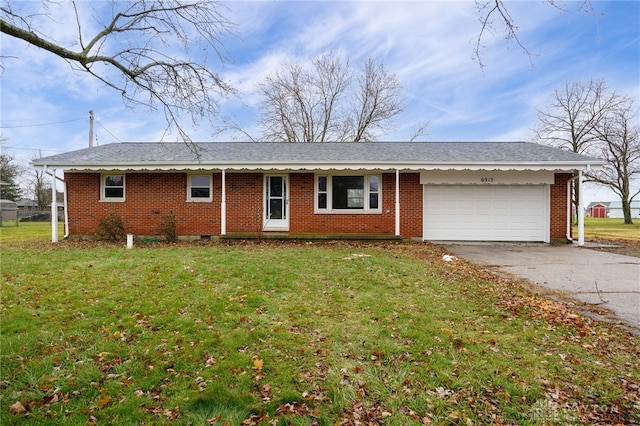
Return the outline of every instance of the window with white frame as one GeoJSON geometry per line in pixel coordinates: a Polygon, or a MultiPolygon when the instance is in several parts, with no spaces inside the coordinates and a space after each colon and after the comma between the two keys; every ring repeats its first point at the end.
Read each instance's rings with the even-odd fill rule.
{"type": "Polygon", "coordinates": [[[379,174],[357,175],[346,174],[344,175],[316,175],[315,196],[316,212],[339,213],[368,212],[377,213],[381,212],[381,177],[379,174]]]}
{"type": "Polygon", "coordinates": [[[211,175],[197,175],[188,175],[188,201],[197,201],[208,202],[212,201],[212,179],[211,175]]]}
{"type": "Polygon", "coordinates": [[[125,201],[125,174],[103,174],[101,177],[101,201],[125,201]]]}

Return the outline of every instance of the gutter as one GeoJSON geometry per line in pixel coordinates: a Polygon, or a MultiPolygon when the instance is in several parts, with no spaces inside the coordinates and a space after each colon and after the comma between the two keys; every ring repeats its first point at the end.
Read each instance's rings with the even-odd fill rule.
{"type": "MultiPolygon", "coordinates": [[[[329,161],[325,162],[311,161],[244,161],[196,162],[186,161],[164,162],[130,163],[101,163],[91,162],[83,164],[73,163],[61,163],[44,165],[44,168],[53,167],[65,170],[82,171],[151,171],[216,170],[238,171],[245,170],[253,171],[268,170],[291,170],[298,171],[321,170],[348,170],[352,169],[367,170],[386,170],[390,172],[401,171],[454,170],[461,171],[465,170],[486,171],[502,170],[507,171],[572,171],[582,167],[591,167],[587,162],[531,162],[511,163],[489,162],[431,162],[409,161],[355,161],[329,161]]],[[[37,167],[43,166],[33,163],[37,167]]]]}

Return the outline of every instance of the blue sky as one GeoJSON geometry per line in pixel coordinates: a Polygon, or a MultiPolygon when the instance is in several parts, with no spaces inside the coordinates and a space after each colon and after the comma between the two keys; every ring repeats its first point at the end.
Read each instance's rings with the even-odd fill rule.
{"type": "MultiPolygon", "coordinates": [[[[592,1],[595,14],[579,11],[580,2],[560,2],[564,12],[543,1],[508,1],[507,6],[519,29],[519,38],[532,55],[527,55],[515,43],[505,41],[501,28],[483,37],[482,68],[474,58],[473,47],[480,29],[479,16],[473,1],[354,2],[350,1],[239,1],[226,3],[228,17],[237,25],[236,36],[224,40],[230,62],[216,65],[221,75],[238,90],[238,96],[222,101],[222,112],[235,118],[250,133],[257,135],[257,85],[287,60],[307,61],[312,56],[331,50],[349,57],[352,65],[358,66],[370,57],[383,62],[387,70],[397,75],[405,90],[406,110],[380,140],[405,141],[417,126],[429,121],[428,133],[421,139],[429,141],[501,141],[530,140],[536,121],[536,108],[545,108],[553,91],[573,82],[604,78],[612,89],[640,98],[640,1],[592,1]]],[[[88,145],[88,110],[94,110],[96,119],[94,144],[103,144],[121,141],[159,141],[164,129],[163,115],[142,107],[132,110],[123,105],[119,94],[87,76],[72,70],[65,61],[2,34],[0,39],[4,65],[1,81],[1,133],[6,140],[1,149],[25,164],[38,152],[48,155],[83,148],[88,145]]],[[[71,43],[76,28],[68,23],[68,10],[52,6],[52,17],[42,23],[62,43],[71,43]]],[[[193,140],[212,141],[213,129],[186,123],[193,140]]],[[[587,198],[614,199],[607,193],[593,188],[587,198]]],[[[97,2],[81,2],[82,7],[96,6],[97,2]]],[[[223,134],[215,140],[230,139],[233,135],[223,134]]],[[[27,3],[27,7],[35,7],[40,3],[27,3]]]]}

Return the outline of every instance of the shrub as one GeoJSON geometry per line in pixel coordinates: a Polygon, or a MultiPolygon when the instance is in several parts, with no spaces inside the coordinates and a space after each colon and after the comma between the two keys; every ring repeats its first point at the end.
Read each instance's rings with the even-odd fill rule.
{"type": "Polygon", "coordinates": [[[164,236],[167,241],[177,241],[176,224],[176,217],[174,212],[170,212],[165,215],[161,217],[160,224],[158,228],[158,234],[164,236]]]}
{"type": "Polygon", "coordinates": [[[125,231],[122,219],[118,216],[112,213],[108,216],[100,219],[96,231],[96,233],[99,237],[104,238],[111,240],[119,240],[125,238],[125,231]]]}

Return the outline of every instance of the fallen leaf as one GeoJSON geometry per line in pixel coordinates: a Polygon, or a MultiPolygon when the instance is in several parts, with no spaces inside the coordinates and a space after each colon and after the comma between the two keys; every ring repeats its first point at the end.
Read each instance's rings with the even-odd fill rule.
{"type": "Polygon", "coordinates": [[[217,416],[206,420],[207,424],[208,424],[212,425],[217,423],[221,421],[222,416],[220,415],[217,416]]]}
{"type": "Polygon", "coordinates": [[[264,361],[261,359],[255,359],[253,362],[254,368],[259,371],[261,371],[263,367],[264,361]]]}
{"type": "Polygon", "coordinates": [[[102,408],[111,402],[111,397],[108,395],[104,395],[97,403],[98,407],[102,408]]]}
{"type": "Polygon", "coordinates": [[[10,406],[9,410],[10,414],[17,415],[25,414],[27,411],[25,407],[18,401],[10,406]]]}

